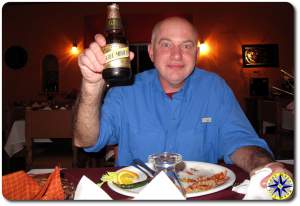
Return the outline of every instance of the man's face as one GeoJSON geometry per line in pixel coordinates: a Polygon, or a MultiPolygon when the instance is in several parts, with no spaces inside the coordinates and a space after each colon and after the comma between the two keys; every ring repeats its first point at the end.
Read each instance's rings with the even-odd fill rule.
{"type": "Polygon", "coordinates": [[[163,86],[165,85],[172,86],[182,86],[184,81],[192,72],[194,68],[196,60],[197,52],[197,38],[192,26],[183,21],[173,20],[171,21],[167,21],[162,23],[156,33],[155,37],[152,42],[148,49],[149,55],[154,64],[158,70],[160,75],[160,80],[163,86]]]}

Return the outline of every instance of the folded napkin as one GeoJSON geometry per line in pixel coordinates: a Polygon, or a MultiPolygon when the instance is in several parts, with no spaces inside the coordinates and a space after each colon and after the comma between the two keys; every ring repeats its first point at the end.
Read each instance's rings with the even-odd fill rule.
{"type": "Polygon", "coordinates": [[[243,199],[246,200],[272,200],[272,196],[271,195],[267,190],[266,188],[263,188],[260,184],[263,178],[264,178],[270,174],[271,174],[272,170],[269,168],[263,168],[261,169],[256,171],[254,175],[251,176],[250,181],[249,180],[245,180],[244,182],[237,186],[232,188],[233,191],[240,193],[245,194],[245,195],[243,199]]]}
{"type": "Polygon", "coordinates": [[[142,189],[139,193],[134,199],[135,200],[184,200],[186,199],[177,187],[172,181],[166,174],[166,173],[162,171],[157,175],[156,175],[154,179],[142,189]]]}
{"type": "Polygon", "coordinates": [[[74,195],[74,200],[112,200],[112,199],[108,194],[92,181],[87,177],[84,175],[83,175],[78,184],[74,195]]]}
{"type": "Polygon", "coordinates": [[[3,195],[6,199],[11,200],[64,200],[64,191],[62,187],[60,176],[60,169],[57,167],[55,167],[54,171],[50,174],[45,184],[41,186],[31,177],[26,173],[24,171],[20,171],[9,174],[2,177],[2,189],[3,195]]]}
{"type": "Polygon", "coordinates": [[[242,194],[246,194],[247,192],[248,187],[250,182],[250,180],[246,179],[242,182],[242,183],[232,188],[232,191],[242,194]]]}

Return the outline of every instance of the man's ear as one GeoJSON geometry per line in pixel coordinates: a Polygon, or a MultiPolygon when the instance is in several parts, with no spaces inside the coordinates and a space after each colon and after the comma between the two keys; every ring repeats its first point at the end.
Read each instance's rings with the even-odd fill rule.
{"type": "Polygon", "coordinates": [[[198,56],[200,53],[199,49],[200,50],[197,46],[196,48],[196,52],[195,57],[197,62],[198,56]]]}
{"type": "Polygon", "coordinates": [[[151,60],[153,63],[153,47],[151,43],[149,44],[148,45],[148,53],[151,60]]]}

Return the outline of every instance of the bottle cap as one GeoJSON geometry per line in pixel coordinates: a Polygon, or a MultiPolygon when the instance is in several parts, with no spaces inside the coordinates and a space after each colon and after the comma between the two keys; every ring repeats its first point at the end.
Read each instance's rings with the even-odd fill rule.
{"type": "Polygon", "coordinates": [[[112,18],[120,18],[119,7],[116,3],[111,3],[113,4],[109,4],[108,7],[108,11],[107,18],[111,19],[112,18]]]}

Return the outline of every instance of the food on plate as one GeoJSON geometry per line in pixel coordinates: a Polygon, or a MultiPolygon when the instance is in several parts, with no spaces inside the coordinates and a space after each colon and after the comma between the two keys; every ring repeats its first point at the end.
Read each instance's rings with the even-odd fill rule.
{"type": "Polygon", "coordinates": [[[227,175],[227,170],[214,174],[210,176],[196,174],[200,171],[192,168],[190,170],[184,171],[184,172],[189,175],[181,178],[180,179],[181,183],[186,183],[187,186],[184,187],[185,191],[188,193],[200,192],[212,189],[225,183],[229,178],[227,175]]]}
{"type": "Polygon", "coordinates": [[[148,179],[146,179],[142,181],[137,182],[130,184],[122,184],[112,183],[119,187],[123,189],[133,189],[141,187],[145,185],[150,182],[150,179],[146,178],[148,179]]]}
{"type": "Polygon", "coordinates": [[[101,182],[97,184],[101,187],[104,182],[111,182],[117,186],[123,189],[132,189],[136,188],[141,187],[149,183],[150,179],[148,179],[148,178],[142,181],[137,182],[138,178],[139,180],[139,175],[136,173],[132,171],[123,169],[117,172],[108,172],[101,177],[101,182]]]}
{"type": "Polygon", "coordinates": [[[131,184],[135,182],[139,177],[140,176],[136,173],[128,170],[122,170],[118,172],[117,179],[117,183],[120,184],[131,184]]]}
{"type": "Polygon", "coordinates": [[[105,182],[112,182],[118,184],[131,184],[135,182],[139,177],[140,176],[136,173],[132,171],[126,170],[121,170],[117,172],[108,172],[101,177],[101,181],[100,186],[105,182]]]}

